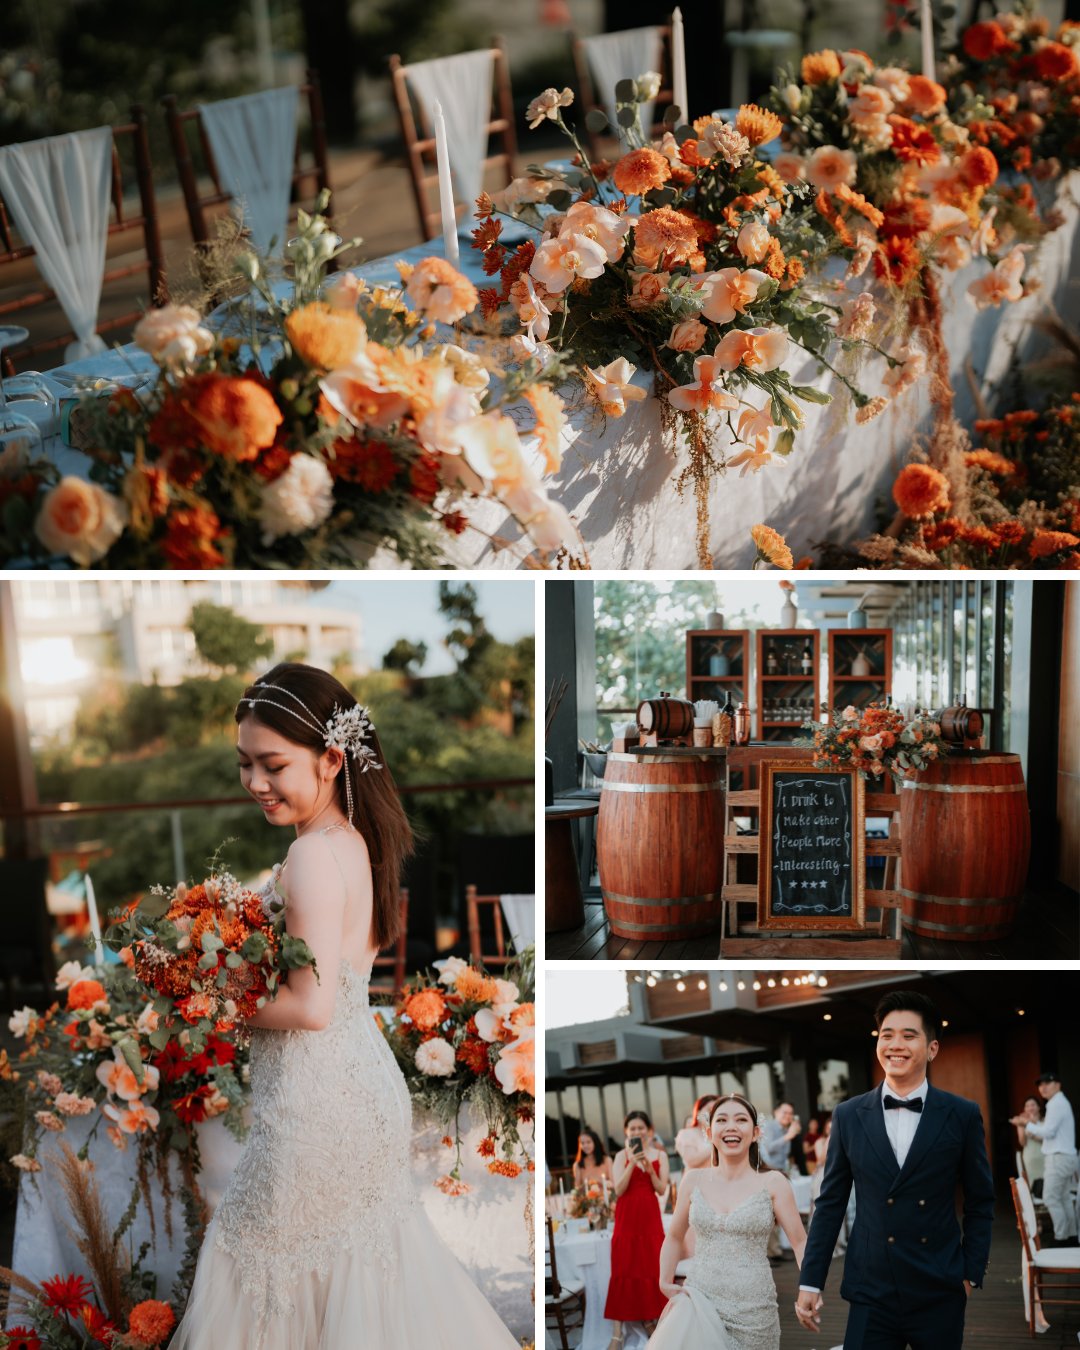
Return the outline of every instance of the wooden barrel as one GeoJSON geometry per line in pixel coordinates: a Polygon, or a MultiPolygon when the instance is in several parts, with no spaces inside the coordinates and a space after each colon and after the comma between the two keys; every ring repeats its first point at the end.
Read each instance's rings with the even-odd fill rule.
{"type": "Polygon", "coordinates": [[[961,941],[982,941],[1004,937],[1011,931],[1026,879],[1030,849],[1029,809],[1019,756],[976,750],[956,750],[902,787],[901,812],[903,926],[923,936],[961,941]]]}
{"type": "Polygon", "coordinates": [[[606,915],[614,935],[637,941],[678,940],[719,930],[724,860],[724,757],[698,758],[690,756],[609,754],[601,791],[597,843],[597,861],[606,915]]]}
{"type": "Polygon", "coordinates": [[[956,705],[941,712],[938,718],[943,739],[948,742],[962,743],[971,740],[977,740],[982,734],[984,722],[980,711],[969,709],[963,705],[956,705]]]}
{"type": "Polygon", "coordinates": [[[637,725],[643,733],[655,733],[659,741],[671,740],[691,734],[694,714],[694,705],[689,701],[673,698],[663,692],[659,698],[640,702],[637,711],[637,725]]]}

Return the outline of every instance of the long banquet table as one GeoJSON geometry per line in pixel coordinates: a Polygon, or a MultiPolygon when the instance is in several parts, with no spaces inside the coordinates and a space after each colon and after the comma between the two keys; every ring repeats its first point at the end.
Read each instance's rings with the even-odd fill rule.
{"type": "MultiPolygon", "coordinates": [[[[858,427],[840,383],[809,357],[789,362],[793,383],[811,384],[839,395],[830,406],[805,405],[806,423],[792,455],[743,478],[735,471],[713,480],[709,493],[709,547],[715,568],[749,567],[754,555],[749,527],[764,522],[784,534],[796,558],[811,552],[815,542],[851,543],[874,529],[876,508],[888,495],[895,473],[907,459],[913,434],[929,420],[928,380],[922,380],[871,423],[858,427]]],[[[696,512],[692,490],[680,496],[674,482],[686,461],[661,430],[659,404],[652,398],[633,404],[624,418],[608,421],[577,397],[565,439],[562,469],[549,480],[552,494],[568,509],[580,530],[588,563],[595,569],[679,569],[696,567],[696,512]]],[[[1060,183],[1056,202],[1064,221],[1028,260],[1028,272],[1038,277],[1040,286],[1018,303],[978,312],[965,294],[968,283],[986,269],[985,260],[948,275],[943,291],[944,333],[960,417],[975,412],[968,368],[981,392],[1000,380],[1017,353],[1025,354],[1037,339],[1030,325],[1050,305],[1066,320],[1080,315],[1080,242],[1077,237],[1080,170],[1060,183]]],[[[446,544],[448,560],[457,566],[507,569],[520,566],[528,547],[503,547],[491,540],[518,540],[521,532],[499,504],[485,501],[469,511],[477,528],[446,544]]],[[[113,376],[151,367],[146,355],[130,347],[61,368],[55,374],[62,379],[78,374],[113,376]]],[[[411,262],[444,251],[439,240],[358,266],[357,273],[370,282],[398,283],[397,258],[411,262]]],[[[89,462],[52,437],[47,452],[64,471],[85,475],[89,462]]],[[[885,362],[878,356],[850,375],[866,393],[878,393],[885,362]]],[[[463,243],[460,268],[478,285],[486,284],[478,253],[463,243]]],[[[401,566],[393,554],[379,549],[372,566],[401,566]]]]}

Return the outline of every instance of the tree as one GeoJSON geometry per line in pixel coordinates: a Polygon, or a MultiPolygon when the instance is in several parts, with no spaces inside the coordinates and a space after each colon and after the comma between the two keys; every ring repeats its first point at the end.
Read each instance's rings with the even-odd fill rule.
{"type": "Polygon", "coordinates": [[[197,651],[204,661],[222,671],[249,671],[260,661],[269,656],[273,649],[271,638],[266,635],[262,626],[243,619],[230,608],[200,601],[192,607],[188,626],[194,635],[197,651]]]}
{"type": "Polygon", "coordinates": [[[479,611],[479,597],[472,583],[455,583],[443,581],[439,583],[439,609],[454,625],[443,641],[460,668],[469,671],[496,640],[487,628],[486,623],[479,611]]]}
{"type": "Polygon", "coordinates": [[[384,656],[382,664],[384,669],[398,671],[411,676],[417,677],[426,659],[428,648],[424,642],[414,643],[406,638],[399,638],[384,656]]]}

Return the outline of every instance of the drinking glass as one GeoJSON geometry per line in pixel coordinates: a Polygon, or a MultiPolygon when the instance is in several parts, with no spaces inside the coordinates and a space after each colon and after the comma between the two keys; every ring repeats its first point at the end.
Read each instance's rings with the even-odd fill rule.
{"type": "MultiPolygon", "coordinates": [[[[37,454],[43,451],[43,438],[37,422],[8,404],[3,377],[2,354],[4,350],[24,342],[30,337],[27,329],[14,325],[0,325],[0,472],[17,473],[37,454]]],[[[7,383],[16,383],[20,377],[11,377],[7,383]]]]}

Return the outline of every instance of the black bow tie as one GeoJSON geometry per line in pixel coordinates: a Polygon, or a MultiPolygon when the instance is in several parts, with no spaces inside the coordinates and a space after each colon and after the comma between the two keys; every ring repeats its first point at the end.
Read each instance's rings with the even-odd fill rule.
{"type": "Polygon", "coordinates": [[[923,1097],[904,1100],[885,1094],[883,1098],[884,1109],[906,1109],[921,1114],[923,1107],[923,1097]]]}

